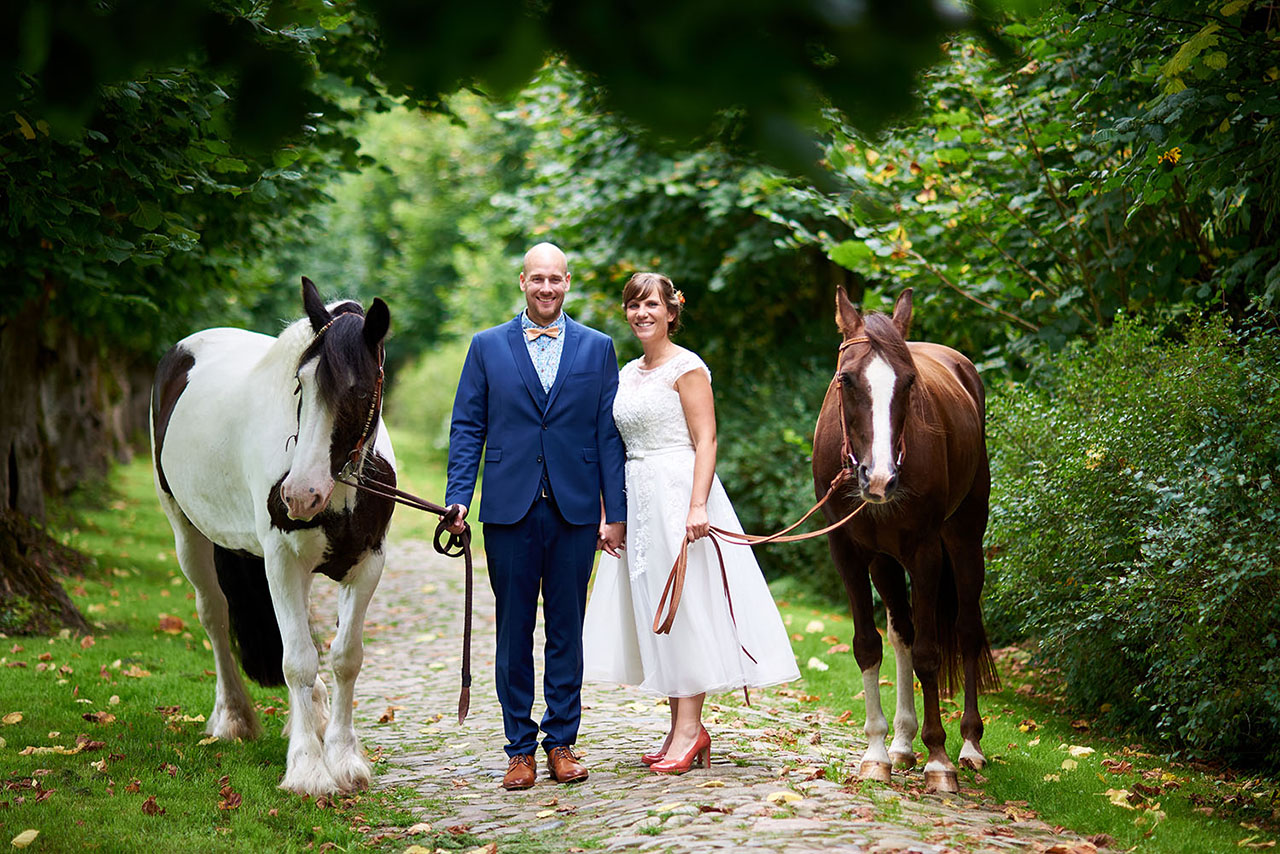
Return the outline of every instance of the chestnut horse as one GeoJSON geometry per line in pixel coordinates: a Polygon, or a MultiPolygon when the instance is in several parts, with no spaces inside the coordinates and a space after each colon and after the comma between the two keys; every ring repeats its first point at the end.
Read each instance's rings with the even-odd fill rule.
{"type": "Polygon", "coordinates": [[[983,537],[988,517],[990,478],[984,431],[984,390],[974,365],[960,353],[939,344],[906,341],[912,310],[911,288],[899,295],[891,318],[880,313],[860,314],[840,287],[836,300],[836,322],[843,335],[835,377],[825,396],[815,432],[813,468],[816,491],[822,496],[842,470],[849,484],[822,507],[831,524],[844,517],[861,501],[865,509],[828,535],[830,553],[846,587],[854,621],[854,647],[865,690],[867,748],[859,767],[859,778],[888,782],[891,766],[907,770],[916,764],[913,742],[917,727],[913,694],[912,667],[922,687],[924,715],[922,739],[929,753],[924,773],[928,790],[957,792],[957,772],[946,751],[938,696],[954,694],[962,665],[965,698],[959,759],[964,766],[980,770],[986,762],[979,745],[983,730],[977,699],[979,691],[999,686],[981,615],[980,597],[984,581],[983,537]],[[881,639],[874,623],[871,581],[886,605],[888,635],[897,661],[897,704],[892,745],[886,753],[887,724],[880,702],[881,639]]]}

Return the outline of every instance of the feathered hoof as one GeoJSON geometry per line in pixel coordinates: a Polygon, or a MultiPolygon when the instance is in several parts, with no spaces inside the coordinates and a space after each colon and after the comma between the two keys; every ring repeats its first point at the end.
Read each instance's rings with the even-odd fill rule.
{"type": "Polygon", "coordinates": [[[336,794],[341,790],[339,786],[323,763],[314,763],[305,768],[298,767],[290,768],[278,788],[283,790],[290,791],[301,796],[308,796],[317,797],[336,794]]]}
{"type": "Polygon", "coordinates": [[[372,766],[364,755],[358,741],[353,740],[341,749],[330,749],[331,740],[326,742],[325,753],[326,765],[336,784],[343,793],[366,790],[372,782],[372,766]]]}
{"type": "Polygon", "coordinates": [[[958,793],[959,789],[956,771],[948,770],[925,771],[925,787],[927,792],[950,793],[958,793]]]}
{"type": "Polygon", "coordinates": [[[205,732],[223,741],[233,741],[237,739],[252,740],[258,737],[263,730],[256,712],[251,708],[240,709],[216,708],[210,715],[205,732]]]}
{"type": "Polygon", "coordinates": [[[915,753],[897,753],[891,752],[890,755],[892,761],[892,765],[895,770],[906,771],[914,768],[918,761],[915,753]]]}
{"type": "Polygon", "coordinates": [[[879,782],[888,784],[891,780],[891,770],[892,766],[888,763],[874,760],[864,760],[860,765],[858,774],[859,780],[879,782]]]}

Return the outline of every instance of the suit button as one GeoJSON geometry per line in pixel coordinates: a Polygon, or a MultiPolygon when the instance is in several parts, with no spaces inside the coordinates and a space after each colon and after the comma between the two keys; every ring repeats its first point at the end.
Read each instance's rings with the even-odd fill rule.
{"type": "Polygon", "coordinates": [[[548,429],[548,425],[544,423],[541,426],[543,430],[544,430],[548,429]]]}
{"type": "Polygon", "coordinates": [[[543,462],[543,456],[539,455],[537,458],[536,462],[541,463],[543,462]]]}

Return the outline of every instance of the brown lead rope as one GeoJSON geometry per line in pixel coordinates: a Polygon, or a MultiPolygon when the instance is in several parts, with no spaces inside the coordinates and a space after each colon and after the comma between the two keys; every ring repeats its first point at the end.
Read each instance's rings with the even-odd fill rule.
{"type": "Polygon", "coordinates": [[[463,556],[465,568],[464,638],[461,675],[462,683],[458,704],[458,723],[462,723],[468,715],[471,683],[470,660],[473,600],[473,560],[471,548],[471,531],[468,525],[460,535],[448,532],[447,527],[454,515],[446,508],[384,483],[365,478],[365,482],[344,478],[340,473],[336,480],[354,488],[412,508],[442,516],[434,532],[433,545],[437,553],[450,557],[463,556]],[[441,542],[444,533],[448,533],[447,541],[441,542]]]}

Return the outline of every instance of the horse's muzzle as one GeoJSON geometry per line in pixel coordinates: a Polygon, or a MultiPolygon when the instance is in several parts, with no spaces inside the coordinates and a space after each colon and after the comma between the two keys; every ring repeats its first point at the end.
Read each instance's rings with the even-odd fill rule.
{"type": "Polygon", "coordinates": [[[291,519],[302,521],[308,521],[326,508],[334,487],[331,480],[326,489],[317,489],[313,487],[309,487],[304,490],[289,487],[287,483],[281,485],[281,498],[286,508],[287,514],[291,519]]]}
{"type": "Polygon", "coordinates": [[[893,496],[899,483],[899,470],[897,465],[889,465],[886,471],[870,471],[865,464],[860,464],[857,469],[859,487],[862,500],[872,504],[882,504],[888,502],[893,496]]]}

